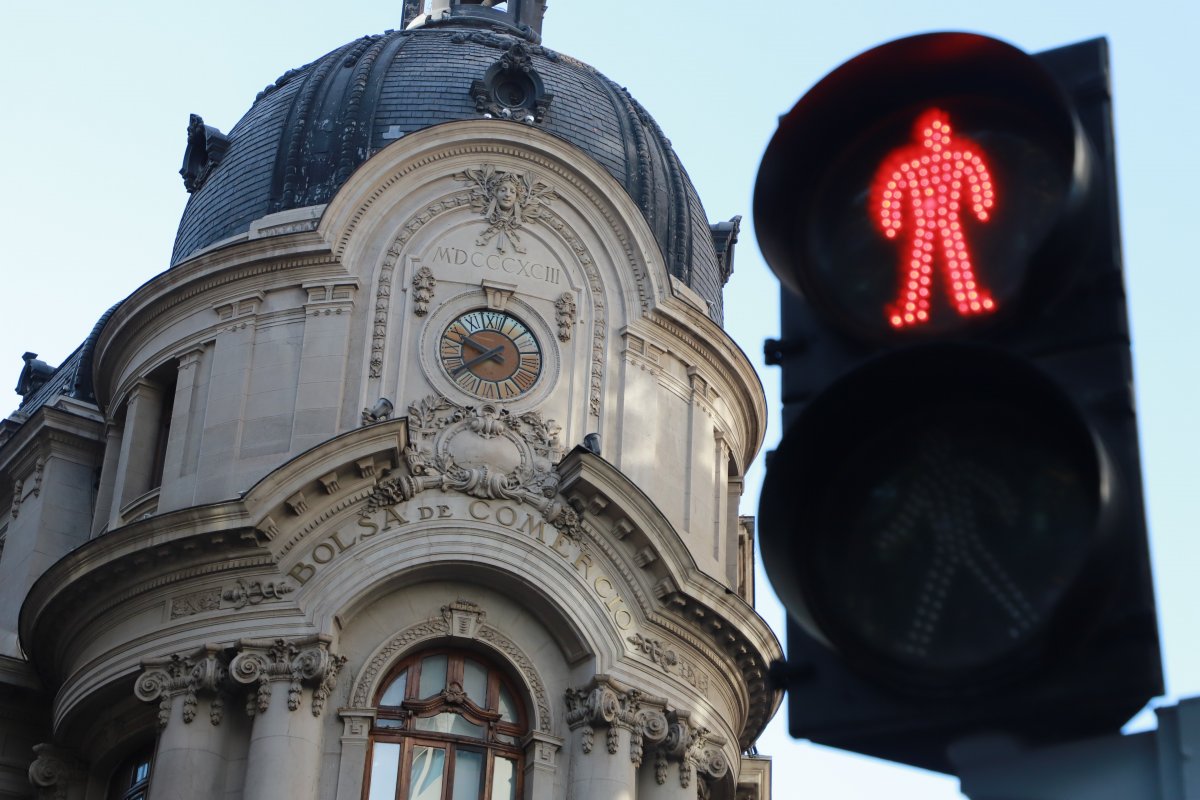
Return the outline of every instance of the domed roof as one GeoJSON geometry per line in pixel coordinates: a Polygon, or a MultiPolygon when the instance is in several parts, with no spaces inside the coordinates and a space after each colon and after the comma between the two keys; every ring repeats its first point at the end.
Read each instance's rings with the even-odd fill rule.
{"type": "Polygon", "coordinates": [[[441,123],[486,116],[511,116],[499,93],[509,92],[504,75],[523,74],[533,78],[510,96],[516,112],[506,124],[532,124],[573,144],[604,167],[627,191],[649,223],[670,271],[708,301],[712,318],[721,322],[721,291],[733,264],[729,222],[712,229],[693,186],[662,130],[628,91],[585,64],[539,45],[536,32],[487,20],[448,16],[420,27],[360,38],[284,75],[265,89],[227,137],[193,116],[183,174],[191,195],[178,230],[171,263],[176,264],[203,248],[247,230],[252,221],[270,213],[328,202],[360,164],[401,136],[441,123]]]}

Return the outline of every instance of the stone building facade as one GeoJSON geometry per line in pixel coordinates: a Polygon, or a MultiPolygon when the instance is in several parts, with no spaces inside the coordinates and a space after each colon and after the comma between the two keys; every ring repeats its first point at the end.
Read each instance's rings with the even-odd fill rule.
{"type": "Polygon", "coordinates": [[[27,354],[18,389],[24,400],[0,431],[0,797],[87,798],[451,798],[768,800],[770,761],[748,753],[780,701],[765,675],[780,646],[753,609],[752,520],[738,515],[743,473],[763,442],[765,398],[748,360],[721,328],[721,288],[730,271],[738,221],[711,225],[666,139],[642,107],[596,71],[540,45],[541,3],[511,0],[504,7],[443,0],[406,10],[405,29],[356,41],[272,83],[229,135],[192,118],[182,174],[190,193],[171,267],[111,309],[74,354],[55,369],[27,354]]]}

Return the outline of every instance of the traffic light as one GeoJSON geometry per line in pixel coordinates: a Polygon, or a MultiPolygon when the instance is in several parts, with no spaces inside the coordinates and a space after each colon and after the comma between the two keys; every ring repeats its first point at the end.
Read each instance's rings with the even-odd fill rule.
{"type": "Polygon", "coordinates": [[[892,41],[852,59],[815,85],[783,119],[762,160],[754,197],[755,226],[763,254],[782,283],[782,339],[767,343],[768,359],[782,365],[785,437],[769,461],[759,515],[760,544],[769,577],[789,613],[788,664],[775,672],[788,690],[792,736],[940,771],[954,771],[946,749],[963,737],[997,732],[1034,745],[1114,732],[1163,687],[1145,530],[1119,236],[1106,42],[1094,40],[1035,55],[980,35],[942,32],[892,41]]]}

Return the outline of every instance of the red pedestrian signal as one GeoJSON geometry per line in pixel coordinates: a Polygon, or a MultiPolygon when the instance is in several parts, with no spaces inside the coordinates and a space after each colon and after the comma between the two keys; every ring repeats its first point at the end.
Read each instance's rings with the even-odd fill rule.
{"type": "Polygon", "coordinates": [[[913,134],[916,144],[903,145],[889,154],[877,173],[871,199],[882,232],[892,240],[907,226],[907,239],[902,253],[900,297],[887,309],[887,319],[895,329],[929,322],[935,259],[941,259],[944,283],[959,316],[992,312],[996,307],[989,291],[978,283],[961,210],[967,199],[972,216],[985,223],[995,203],[995,191],[980,146],[953,134],[947,114],[933,108],[918,117],[913,134]]]}

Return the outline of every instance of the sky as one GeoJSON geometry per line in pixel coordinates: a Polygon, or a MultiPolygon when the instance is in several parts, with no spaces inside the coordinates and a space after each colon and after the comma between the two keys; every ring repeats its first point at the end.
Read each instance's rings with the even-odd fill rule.
{"type": "MultiPolygon", "coordinates": [[[[1033,52],[1099,36],[1110,38],[1126,277],[1133,340],[1144,476],[1168,693],[1162,704],[1200,694],[1200,643],[1194,618],[1200,603],[1200,547],[1194,534],[1200,395],[1193,327],[1200,270],[1188,250],[1196,233],[1195,187],[1200,184],[1200,62],[1194,52],[1200,5],[1182,0],[960,2],[849,0],[833,3],[660,2],[612,3],[553,0],[543,28],[545,45],[590,63],[631,91],[661,124],[696,185],[711,221],[745,216],[732,279],[726,289],[726,328],[756,364],[773,414],[765,450],[777,443],[778,371],[761,363],[762,340],[778,334],[777,284],[757,251],[750,211],[757,165],[781,115],[822,76],[855,54],[893,38],[941,29],[986,33],[1033,52]]],[[[56,365],[82,341],[103,311],[167,267],[175,229],[187,198],[179,174],[189,113],[227,132],[275,77],[361,35],[399,26],[402,0],[262,0],[252,3],[214,0],[201,4],[146,2],[10,3],[0,30],[0,222],[5,243],[0,259],[5,288],[0,329],[0,365],[15,386],[25,350],[56,365]]],[[[774,758],[776,798],[935,800],[959,797],[956,780],[850,755],[787,738],[782,711],[758,746],[774,758]]],[[[759,572],[759,610],[778,632],[784,615],[759,572]]],[[[756,513],[762,458],[749,473],[742,513],[756,513]]]]}

